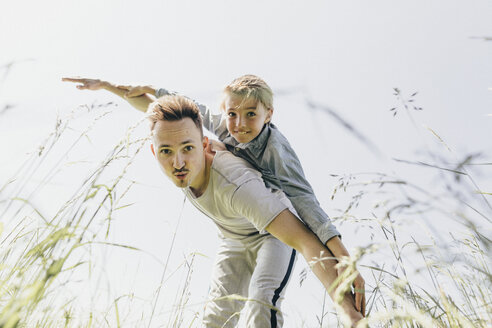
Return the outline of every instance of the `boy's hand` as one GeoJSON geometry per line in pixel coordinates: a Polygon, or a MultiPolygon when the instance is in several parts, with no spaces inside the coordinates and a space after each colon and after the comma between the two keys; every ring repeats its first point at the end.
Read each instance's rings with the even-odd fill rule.
{"type": "Polygon", "coordinates": [[[139,96],[134,96],[130,98],[126,97],[127,92],[131,90],[134,86],[122,85],[116,85],[111,83],[107,81],[103,81],[98,79],[91,79],[75,77],[66,77],[61,80],[67,82],[80,83],[76,87],[81,90],[105,90],[118,96],[124,99],[131,105],[138,110],[145,113],[147,110],[150,103],[155,100],[155,97],[147,94],[146,93],[139,96]]]}
{"type": "Polygon", "coordinates": [[[89,90],[98,90],[103,89],[107,85],[107,81],[102,81],[98,79],[76,78],[71,78],[65,77],[61,80],[65,82],[82,83],[78,85],[75,86],[79,89],[82,90],[86,89],[89,90]]]}

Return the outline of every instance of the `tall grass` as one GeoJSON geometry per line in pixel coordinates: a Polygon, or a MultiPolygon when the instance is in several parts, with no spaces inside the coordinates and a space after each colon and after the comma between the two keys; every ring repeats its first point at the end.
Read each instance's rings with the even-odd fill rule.
{"type": "Polygon", "coordinates": [[[338,286],[340,293],[347,291],[354,276],[350,277],[357,261],[368,280],[368,318],[360,324],[382,327],[490,327],[492,323],[492,278],[490,270],[492,207],[489,199],[490,193],[480,188],[475,176],[483,173],[481,169],[489,170],[492,163],[480,162],[481,154],[466,154],[460,158],[432,128],[426,127],[427,135],[423,135],[412,115],[413,110],[419,111],[423,109],[414,104],[416,93],[405,99],[397,87],[394,94],[401,105],[391,109],[395,116],[398,110],[405,111],[424,144],[425,152],[421,161],[392,159],[400,165],[412,165],[417,174],[428,177],[430,184],[418,179],[406,179],[393,174],[379,173],[363,173],[340,176],[331,199],[340,193],[350,196],[346,207],[335,220],[340,224],[351,222],[366,228],[365,232],[371,235],[370,241],[350,258],[340,261],[351,267],[340,280],[346,280],[338,286]],[[429,137],[438,143],[439,147],[431,149],[427,144],[429,137]]]}
{"type": "MultiPolygon", "coordinates": [[[[4,183],[0,190],[1,200],[0,212],[3,231],[0,236],[2,266],[0,272],[0,327],[32,327],[71,326],[73,308],[71,304],[81,295],[68,296],[71,288],[76,288],[79,279],[86,279],[87,275],[81,272],[86,271],[90,277],[94,263],[91,254],[92,246],[98,244],[105,244],[111,247],[124,247],[136,250],[130,246],[112,244],[106,241],[111,225],[113,214],[125,206],[123,202],[132,183],[124,180],[125,172],[141,149],[146,139],[130,139],[134,127],[130,128],[121,140],[88,175],[72,182],[80,184],[73,189],[73,195],[55,195],[47,201],[58,207],[53,215],[46,216],[35,205],[34,199],[40,194],[46,193],[46,187],[62,170],[70,153],[76,151],[80,141],[88,137],[95,124],[111,112],[105,109],[112,104],[104,104],[87,108],[93,112],[100,112],[93,119],[92,123],[77,135],[67,136],[72,119],[86,108],[81,107],[74,111],[66,118],[57,120],[54,130],[39,147],[37,151],[33,152],[11,179],[4,183]],[[56,149],[63,137],[72,141],[60,149],[56,149]]],[[[84,316],[88,326],[95,324],[95,314],[90,311],[84,316]]]]}
{"type": "Polygon", "coordinates": [[[368,282],[368,316],[366,323],[380,327],[489,327],[492,321],[492,281],[490,271],[490,239],[478,227],[487,229],[488,220],[474,210],[462,212],[462,208],[452,209],[450,203],[466,202],[451,196],[431,194],[426,190],[400,179],[382,174],[368,178],[366,174],[351,176],[349,185],[341,182],[347,189],[352,188],[356,190],[353,201],[337,222],[356,221],[360,224],[365,224],[373,234],[373,241],[344,261],[353,266],[357,261],[368,282]],[[380,197],[382,193],[387,193],[389,197],[374,204],[370,217],[350,214],[353,208],[364,202],[363,198],[377,193],[380,197]],[[426,224],[428,219],[440,222],[441,226],[436,230],[426,224]],[[461,231],[452,233],[447,225],[461,226],[461,231]],[[486,222],[477,225],[480,217],[486,222]],[[449,222],[453,220],[460,221],[455,223],[449,222]],[[370,259],[377,258],[377,262],[370,259]]]}
{"type": "MultiPolygon", "coordinates": [[[[164,262],[162,278],[156,285],[154,299],[138,301],[133,293],[122,294],[114,298],[102,297],[104,282],[95,273],[98,263],[95,246],[124,248],[130,251],[145,252],[130,245],[115,244],[108,241],[115,213],[133,203],[127,196],[135,181],[125,180],[125,175],[147,140],[133,134],[140,122],[130,128],[107,155],[83,177],[71,177],[74,186],[72,195],[58,195],[49,199],[55,210],[47,215],[35,205],[39,195],[44,195],[50,182],[63,171],[68,154],[76,150],[80,142],[88,138],[92,129],[111,112],[112,103],[78,108],[66,118],[57,119],[54,130],[28,158],[11,179],[4,181],[0,188],[0,327],[143,327],[147,326],[186,327],[200,327],[198,310],[203,304],[189,304],[195,254],[185,257],[182,265],[169,274],[164,262]],[[157,320],[146,312],[137,319],[128,317],[127,308],[145,305],[154,309],[167,277],[178,271],[182,273],[182,284],[171,310],[157,320]],[[93,116],[92,122],[77,134],[69,126],[83,116],[86,108],[93,116]],[[94,288],[86,289],[83,282],[92,281],[94,288]]],[[[434,151],[419,161],[399,160],[398,165],[411,165],[427,174],[434,181],[432,189],[394,174],[378,173],[362,173],[339,176],[332,198],[345,197],[347,204],[334,219],[338,225],[354,223],[370,238],[356,250],[350,259],[339,259],[349,267],[334,287],[339,295],[349,289],[356,263],[366,279],[368,316],[360,326],[383,327],[489,327],[492,323],[492,281],[489,267],[491,246],[490,224],[491,220],[490,191],[480,189],[474,175],[489,167],[490,163],[479,163],[473,155],[458,159],[443,146],[444,153],[434,151]],[[455,233],[449,233],[448,225],[461,229],[455,233]]],[[[331,310],[322,305],[319,327],[331,327],[338,324],[324,319],[331,310]]],[[[433,130],[431,136],[444,142],[433,130]]],[[[344,319],[341,315],[338,326],[343,326],[344,319]]]]}

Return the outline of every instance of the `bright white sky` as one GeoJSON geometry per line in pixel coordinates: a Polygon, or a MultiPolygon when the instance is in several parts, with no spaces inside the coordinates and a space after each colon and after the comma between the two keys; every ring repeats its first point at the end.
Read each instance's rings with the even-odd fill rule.
{"type": "MultiPolygon", "coordinates": [[[[147,83],[179,91],[211,106],[216,106],[221,87],[239,75],[252,73],[263,77],[277,93],[274,121],[288,138],[302,161],[305,171],[325,209],[331,209],[329,197],[336,181],[327,175],[372,171],[390,171],[416,178],[408,167],[393,164],[391,158],[421,160],[426,149],[444,149],[422,125],[429,126],[441,136],[455,153],[456,161],[473,152],[484,152],[480,162],[492,162],[492,43],[474,37],[492,36],[492,2],[488,1],[306,1],[115,1],[49,1],[12,1],[0,3],[0,66],[14,60],[28,60],[13,66],[5,80],[0,80],[0,106],[11,104],[17,106],[0,116],[1,180],[6,179],[54,126],[55,115],[85,103],[114,101],[119,104],[112,122],[101,123],[81,153],[71,155],[70,160],[98,161],[141,115],[122,101],[104,92],[82,92],[60,81],[61,77],[74,75],[105,79],[118,83],[147,83]],[[383,154],[379,159],[334,120],[322,112],[310,112],[304,102],[306,97],[333,109],[375,144],[383,154]],[[392,87],[400,87],[405,97],[418,90],[415,102],[425,110],[413,113],[416,129],[402,110],[394,119],[388,109],[399,105],[392,93],[392,87]]],[[[167,182],[145,149],[128,176],[142,183],[130,197],[136,204],[120,216],[114,225],[113,240],[141,248],[162,259],[166,257],[182,199],[181,193],[167,182]]],[[[196,250],[210,257],[197,259],[193,280],[192,303],[203,301],[215,247],[215,227],[187,204],[185,208],[171,267],[177,267],[184,255],[196,250]]],[[[160,280],[161,268],[148,259],[134,258],[126,252],[110,251],[107,255],[107,273],[122,267],[133,280],[115,279],[113,294],[117,296],[131,290],[147,299],[160,280]]],[[[311,309],[299,307],[299,296],[306,304],[319,304],[322,295],[316,282],[296,289],[298,277],[294,276],[286,305],[293,317],[285,327],[295,327],[299,316],[303,318],[308,326],[316,322],[311,309]]],[[[83,176],[68,170],[44,197],[69,190],[71,181],[81,181],[83,176]]],[[[345,226],[341,230],[348,248],[359,246],[360,239],[352,234],[353,227],[345,226]]],[[[60,203],[40,201],[40,207],[51,212],[60,203]]],[[[481,177],[483,190],[491,192],[490,175],[481,177]]],[[[172,304],[174,295],[163,292],[172,304]]],[[[302,260],[297,265],[299,271],[305,266],[302,260]]]]}

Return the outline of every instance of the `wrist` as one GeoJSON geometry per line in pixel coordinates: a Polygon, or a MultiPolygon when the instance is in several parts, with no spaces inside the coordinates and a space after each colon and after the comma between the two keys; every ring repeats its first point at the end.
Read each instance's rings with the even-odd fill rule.
{"type": "Polygon", "coordinates": [[[107,90],[111,88],[112,84],[107,81],[100,81],[100,83],[102,87],[102,88],[107,90]]]}
{"type": "Polygon", "coordinates": [[[349,257],[350,255],[338,236],[335,236],[327,241],[325,245],[331,252],[336,258],[340,258],[344,256],[345,256],[349,257]]]}
{"type": "Polygon", "coordinates": [[[156,89],[155,88],[155,87],[148,85],[144,86],[143,89],[144,93],[147,93],[152,95],[155,96],[156,89]]]}

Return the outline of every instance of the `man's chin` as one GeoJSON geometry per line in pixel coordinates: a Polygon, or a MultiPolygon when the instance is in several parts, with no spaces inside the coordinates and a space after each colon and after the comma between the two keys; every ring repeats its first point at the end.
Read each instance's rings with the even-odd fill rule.
{"type": "Polygon", "coordinates": [[[188,186],[187,179],[185,180],[177,179],[173,179],[174,184],[179,188],[184,188],[188,186]]]}

